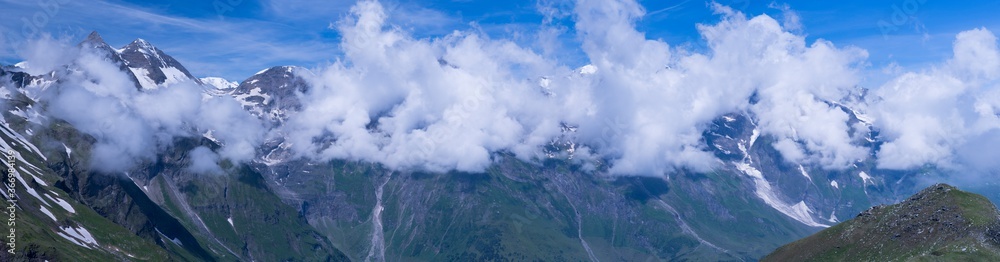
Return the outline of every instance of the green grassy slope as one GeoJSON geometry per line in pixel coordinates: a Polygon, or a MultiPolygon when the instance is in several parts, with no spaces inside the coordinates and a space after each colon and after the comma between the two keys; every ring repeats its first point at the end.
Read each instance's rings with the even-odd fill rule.
{"type": "MultiPolygon", "coordinates": [[[[100,215],[92,209],[70,197],[70,194],[55,186],[62,178],[44,164],[50,161],[61,161],[50,156],[46,160],[34,149],[35,145],[18,136],[4,122],[0,136],[4,145],[14,149],[20,157],[12,163],[17,171],[15,175],[25,183],[16,183],[15,189],[18,201],[14,228],[17,232],[15,253],[0,252],[0,260],[5,261],[107,261],[122,260],[145,261],[159,261],[184,260],[186,254],[172,253],[158,246],[152,241],[141,238],[123,227],[100,215]],[[94,243],[87,243],[71,236],[67,238],[69,231],[84,231],[93,237],[94,243]]],[[[2,176],[6,181],[9,164],[4,156],[2,176]]],[[[6,233],[10,228],[4,225],[3,229],[6,233]]],[[[4,239],[4,245],[9,240],[4,239]]]]}
{"type": "Polygon", "coordinates": [[[995,206],[986,197],[962,191],[948,185],[938,184],[924,190],[898,204],[874,207],[860,214],[855,218],[780,248],[763,259],[763,261],[996,261],[1000,260],[1000,215],[995,206]]]}

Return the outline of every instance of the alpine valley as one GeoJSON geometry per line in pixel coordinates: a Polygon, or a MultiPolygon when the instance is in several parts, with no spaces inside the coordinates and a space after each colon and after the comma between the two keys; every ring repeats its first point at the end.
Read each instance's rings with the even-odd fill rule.
{"type": "MultiPolygon", "coordinates": [[[[584,163],[572,160],[580,144],[574,138],[577,127],[563,123],[561,136],[544,147],[545,156],[527,161],[508,152],[492,152],[492,163],[482,172],[437,172],[391,168],[379,163],[339,159],[324,161],[296,155],[282,136],[271,136],[254,148],[251,161],[218,160],[217,174],[200,174],[189,167],[201,157],[195,149],[203,147],[217,153],[229,146],[214,130],[180,130],[187,135],[161,138],[156,154],[131,164],[126,172],[110,172],[92,164],[101,138],[84,131],[121,128],[112,121],[92,127],[52,115],[53,105],[40,97],[78,87],[80,79],[99,85],[108,80],[90,76],[87,68],[70,62],[49,73],[30,74],[26,64],[0,66],[0,95],[3,99],[2,149],[17,151],[15,162],[2,162],[16,169],[18,253],[0,252],[0,260],[65,261],[520,261],[743,261],[760,259],[777,248],[837,224],[874,206],[899,202],[929,183],[920,178],[937,171],[931,168],[902,171],[878,170],[874,156],[882,141],[865,114],[850,106],[864,101],[865,89],[859,88],[852,96],[825,103],[848,114],[856,144],[871,150],[868,158],[858,159],[846,170],[829,170],[816,165],[799,165],[785,161],[775,147],[776,140],[757,129],[758,118],[751,112],[729,112],[706,125],[700,139],[719,162],[709,173],[677,168],[659,176],[613,176],[607,163],[598,159],[584,163]]],[[[215,77],[196,78],[181,63],[141,38],[121,48],[112,48],[95,32],[77,46],[83,54],[97,54],[115,73],[127,76],[138,93],[167,91],[181,83],[197,85],[203,97],[233,99],[243,107],[241,112],[271,126],[280,126],[302,110],[301,94],[313,87],[302,77],[313,74],[309,69],[292,66],[270,67],[238,83],[215,77]]],[[[566,78],[542,79],[547,82],[582,76],[599,69],[588,64],[566,78]]],[[[440,59],[439,67],[454,66],[440,59]]]]}

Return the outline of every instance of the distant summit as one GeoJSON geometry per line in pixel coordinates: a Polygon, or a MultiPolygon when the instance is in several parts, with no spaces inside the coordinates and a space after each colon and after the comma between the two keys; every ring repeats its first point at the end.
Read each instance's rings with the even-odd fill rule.
{"type": "Polygon", "coordinates": [[[84,49],[95,49],[98,54],[102,55],[109,61],[118,65],[121,70],[127,72],[140,90],[153,90],[165,86],[187,80],[202,84],[200,79],[194,77],[186,68],[173,58],[143,39],[138,39],[120,49],[115,49],[106,43],[99,33],[95,31],[88,35],[78,46],[84,49]]]}
{"type": "Polygon", "coordinates": [[[876,206],[859,214],[853,219],[819,232],[811,236],[784,246],[765,257],[762,261],[905,261],[926,259],[948,261],[1000,261],[1000,214],[995,205],[983,196],[962,191],[945,184],[937,184],[923,190],[901,203],[885,206],[876,206]]]}
{"type": "Polygon", "coordinates": [[[274,123],[280,123],[286,120],[290,115],[303,109],[296,93],[305,93],[309,88],[308,83],[303,79],[301,74],[311,74],[303,68],[292,66],[277,66],[262,70],[239,84],[232,94],[250,113],[274,123]]]}
{"type": "Polygon", "coordinates": [[[93,31],[82,41],[81,45],[82,44],[86,43],[99,45],[100,44],[105,44],[106,46],[106,43],[97,31],[93,31]]]}
{"type": "Polygon", "coordinates": [[[159,86],[172,84],[186,80],[191,80],[200,83],[186,68],[173,58],[143,39],[139,38],[118,51],[129,68],[138,78],[143,89],[149,90],[158,88],[159,86]]]}

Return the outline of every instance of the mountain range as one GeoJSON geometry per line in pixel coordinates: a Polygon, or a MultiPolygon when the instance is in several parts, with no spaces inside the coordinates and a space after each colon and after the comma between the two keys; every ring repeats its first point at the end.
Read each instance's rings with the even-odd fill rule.
{"type": "MultiPolygon", "coordinates": [[[[610,176],[607,163],[597,162],[590,169],[574,161],[576,127],[563,124],[562,135],[545,146],[546,158],[527,161],[505,152],[492,153],[493,163],[482,172],[399,170],[376,163],[343,159],[321,161],[295,155],[284,137],[273,135],[254,149],[252,160],[244,162],[218,160],[222,175],[202,175],[187,168],[200,159],[192,153],[203,147],[218,153],[226,147],[212,130],[196,130],[189,136],[170,137],[153,157],[142,159],[126,172],[106,172],[92,165],[100,138],[83,131],[83,127],[52,115],[45,93],[68,88],[82,67],[70,64],[46,74],[32,75],[19,65],[0,67],[0,95],[3,99],[2,149],[17,151],[16,161],[3,163],[16,170],[18,254],[0,253],[0,259],[66,261],[150,260],[159,261],[527,261],[589,261],[757,260],[783,245],[828,228],[844,228],[840,221],[862,212],[882,212],[871,207],[905,200],[922,182],[918,177],[932,170],[897,171],[877,169],[873,155],[882,141],[864,114],[847,105],[865,95],[864,88],[841,101],[824,101],[848,114],[848,126],[860,128],[857,142],[873,150],[846,170],[834,170],[786,162],[775,147],[776,139],[760,132],[757,118],[751,111],[731,112],[714,119],[702,134],[703,146],[721,162],[710,173],[679,169],[662,176],[610,176]]],[[[247,114],[270,126],[280,126],[302,110],[301,95],[310,90],[309,69],[291,66],[270,67],[238,83],[215,77],[196,78],[181,63],[141,38],[119,49],[112,48],[95,32],[78,45],[117,67],[140,93],[175,88],[176,83],[194,83],[203,96],[235,100],[247,114]]],[[[593,72],[597,68],[587,64],[578,72],[593,72]]],[[[103,79],[87,79],[99,85],[103,79]]]]}

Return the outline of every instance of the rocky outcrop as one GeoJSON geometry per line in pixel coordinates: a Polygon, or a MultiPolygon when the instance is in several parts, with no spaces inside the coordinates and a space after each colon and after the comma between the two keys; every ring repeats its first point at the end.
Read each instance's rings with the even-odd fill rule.
{"type": "Polygon", "coordinates": [[[982,196],[962,191],[950,185],[938,184],[927,188],[898,204],[877,206],[860,213],[853,219],[782,247],[765,257],[762,261],[809,261],[813,260],[834,261],[904,261],[928,259],[950,261],[960,261],[972,258],[984,261],[997,261],[1000,257],[1000,233],[1000,213],[990,201],[982,196]]]}

